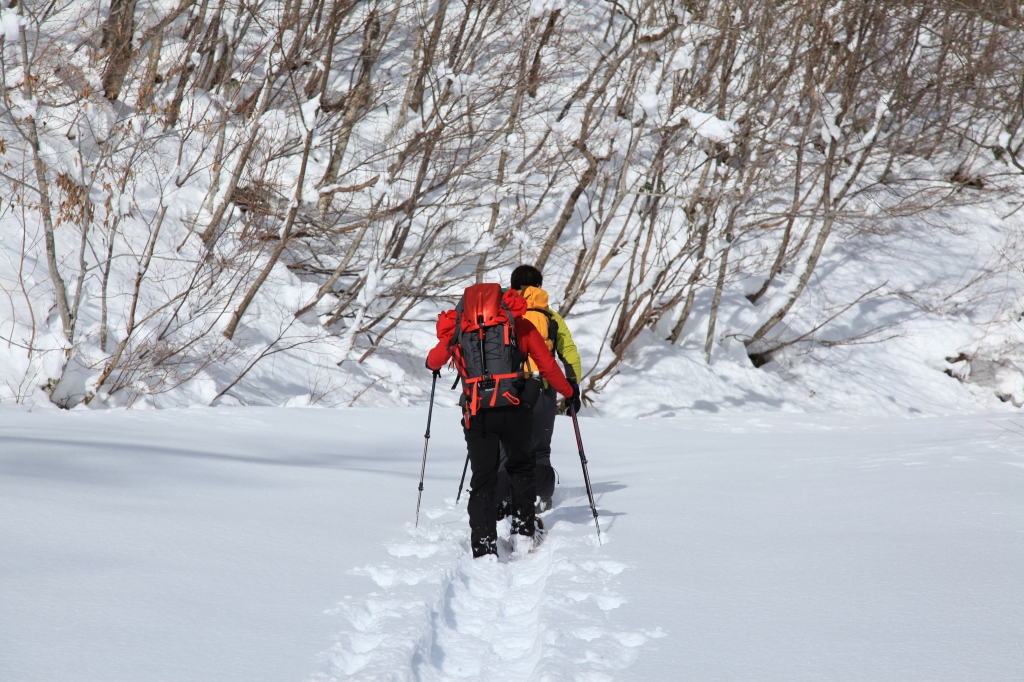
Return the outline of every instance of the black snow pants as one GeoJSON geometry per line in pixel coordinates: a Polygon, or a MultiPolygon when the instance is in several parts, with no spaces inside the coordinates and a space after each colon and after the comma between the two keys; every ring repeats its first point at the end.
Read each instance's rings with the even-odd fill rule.
{"type": "Polygon", "coordinates": [[[556,480],[555,473],[550,461],[552,436],[556,416],[558,395],[554,387],[549,387],[542,390],[540,397],[533,410],[533,432],[531,448],[535,464],[535,479],[537,495],[543,500],[550,501],[554,491],[556,480]]]}
{"type": "MultiPolygon", "coordinates": [[[[537,495],[544,501],[550,501],[556,484],[556,476],[550,461],[552,435],[557,411],[558,393],[553,387],[542,388],[537,402],[532,410],[532,427],[531,452],[535,465],[535,487],[537,495]]],[[[506,453],[503,447],[499,467],[497,489],[499,504],[508,498],[509,492],[508,475],[506,471],[506,453]]]]}
{"type": "Polygon", "coordinates": [[[469,428],[463,428],[472,469],[471,488],[468,506],[470,521],[473,557],[496,552],[497,533],[496,529],[497,505],[496,484],[501,449],[507,454],[507,469],[511,494],[512,532],[522,535],[532,536],[534,532],[534,502],[536,494],[534,479],[534,463],[531,450],[533,420],[531,411],[520,406],[479,410],[477,415],[470,418],[469,428]]]}

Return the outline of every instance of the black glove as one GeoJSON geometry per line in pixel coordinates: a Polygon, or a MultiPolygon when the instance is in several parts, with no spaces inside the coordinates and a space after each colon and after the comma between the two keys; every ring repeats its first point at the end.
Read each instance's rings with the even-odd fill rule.
{"type": "Polygon", "coordinates": [[[581,393],[579,386],[577,383],[570,381],[570,384],[573,390],[573,395],[565,399],[566,408],[570,410],[574,413],[578,413],[582,406],[581,393]]]}

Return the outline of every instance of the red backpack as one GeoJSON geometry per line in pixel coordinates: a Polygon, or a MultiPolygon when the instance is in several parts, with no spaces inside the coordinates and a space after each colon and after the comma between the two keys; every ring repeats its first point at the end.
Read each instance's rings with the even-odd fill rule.
{"type": "Polygon", "coordinates": [[[448,348],[463,385],[463,395],[460,401],[469,415],[476,415],[479,409],[519,405],[522,401],[522,393],[525,382],[523,367],[526,355],[519,349],[513,315],[503,300],[501,287],[497,284],[478,284],[467,288],[456,310],[455,328],[448,348]]]}

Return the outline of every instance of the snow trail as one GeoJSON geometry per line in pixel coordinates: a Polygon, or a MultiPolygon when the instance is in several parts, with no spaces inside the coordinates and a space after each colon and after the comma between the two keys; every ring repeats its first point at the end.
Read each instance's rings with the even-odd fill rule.
{"type": "Polygon", "coordinates": [[[328,679],[447,681],[464,679],[525,680],[608,680],[634,662],[642,645],[652,638],[664,636],[660,628],[631,632],[614,626],[614,611],[625,601],[615,589],[628,565],[603,558],[594,531],[587,499],[582,488],[559,488],[554,509],[542,515],[548,528],[547,540],[533,553],[526,556],[510,555],[507,520],[499,523],[499,557],[477,560],[470,556],[467,512],[449,499],[445,509],[427,509],[419,529],[407,525],[405,538],[386,545],[393,561],[352,570],[367,577],[379,588],[360,603],[349,600],[338,607],[350,624],[331,651],[328,679]]]}

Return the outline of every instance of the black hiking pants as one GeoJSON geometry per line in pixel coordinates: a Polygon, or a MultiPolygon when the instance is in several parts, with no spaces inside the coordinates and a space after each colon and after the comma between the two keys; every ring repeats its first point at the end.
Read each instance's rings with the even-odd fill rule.
{"type": "Polygon", "coordinates": [[[474,557],[496,552],[497,533],[496,528],[497,505],[496,486],[501,448],[508,454],[506,466],[511,492],[512,532],[532,536],[534,532],[534,501],[536,494],[534,479],[534,462],[531,451],[533,420],[531,411],[520,406],[480,410],[476,416],[470,418],[469,428],[463,428],[472,469],[471,488],[468,506],[473,553],[474,557]]]}
{"type": "MultiPolygon", "coordinates": [[[[549,501],[553,494],[556,482],[556,475],[550,461],[552,436],[557,410],[558,393],[553,387],[542,388],[539,398],[532,410],[532,427],[531,452],[535,465],[535,472],[534,476],[536,493],[542,500],[549,501]]],[[[509,491],[508,475],[506,471],[506,454],[503,447],[498,475],[497,491],[499,504],[508,499],[509,491]]]]}
{"type": "Polygon", "coordinates": [[[558,392],[552,387],[542,389],[538,400],[533,409],[533,432],[531,449],[535,463],[535,483],[537,495],[544,500],[550,500],[554,491],[556,480],[555,473],[550,461],[552,436],[557,410],[558,392]]]}

